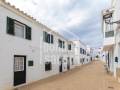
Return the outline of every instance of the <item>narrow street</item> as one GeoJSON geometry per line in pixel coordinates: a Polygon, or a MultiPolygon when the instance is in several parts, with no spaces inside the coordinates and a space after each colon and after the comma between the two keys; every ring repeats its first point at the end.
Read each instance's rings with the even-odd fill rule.
{"type": "Polygon", "coordinates": [[[115,80],[113,76],[107,75],[107,74],[104,68],[104,64],[102,62],[98,61],[95,61],[87,65],[85,65],[81,67],[79,67],[65,73],[60,73],[62,74],[58,75],[48,78],[44,80],[42,80],[28,86],[23,87],[18,90],[120,90],[120,84],[115,80]]]}

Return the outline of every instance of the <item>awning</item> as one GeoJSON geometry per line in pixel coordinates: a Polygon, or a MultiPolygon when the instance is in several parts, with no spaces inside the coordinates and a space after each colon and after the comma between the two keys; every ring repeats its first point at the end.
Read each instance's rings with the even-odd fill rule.
{"type": "Polygon", "coordinates": [[[110,44],[112,45],[106,45],[103,47],[103,51],[108,51],[113,48],[114,44],[110,44]]]}

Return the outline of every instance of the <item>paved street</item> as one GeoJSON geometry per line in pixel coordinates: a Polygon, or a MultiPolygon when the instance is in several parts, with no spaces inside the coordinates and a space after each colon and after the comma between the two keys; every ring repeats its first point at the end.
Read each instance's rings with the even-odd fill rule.
{"type": "Polygon", "coordinates": [[[107,75],[107,74],[104,69],[104,64],[102,62],[98,61],[95,61],[87,65],[80,67],[74,69],[65,73],[63,73],[59,75],[43,80],[37,82],[28,86],[18,89],[20,90],[120,90],[120,83],[117,82],[113,77],[114,76],[107,75]]]}

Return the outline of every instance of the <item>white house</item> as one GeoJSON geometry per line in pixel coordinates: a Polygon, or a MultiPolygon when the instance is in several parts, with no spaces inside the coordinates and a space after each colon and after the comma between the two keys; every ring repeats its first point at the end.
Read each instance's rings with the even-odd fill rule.
{"type": "Polygon", "coordinates": [[[84,43],[79,40],[74,40],[75,46],[75,58],[76,62],[75,60],[77,66],[79,66],[83,64],[86,64],[91,61],[91,59],[90,56],[91,58],[90,51],[92,49],[88,48],[87,47],[84,43]]]}
{"type": "Polygon", "coordinates": [[[43,76],[41,72],[43,72],[44,68],[41,68],[45,66],[44,65],[42,61],[42,52],[40,51],[42,47],[42,29],[43,25],[37,22],[31,17],[25,14],[11,6],[3,1],[0,1],[0,11],[3,13],[0,13],[0,28],[1,26],[0,35],[0,40],[1,44],[0,51],[0,55],[1,59],[0,68],[1,73],[0,74],[0,90],[8,90],[12,88],[22,84],[29,83],[33,82],[42,78],[42,76],[43,76]]]}
{"type": "Polygon", "coordinates": [[[57,33],[49,29],[49,28],[42,24],[38,22],[32,17],[26,14],[8,3],[7,4],[4,0],[0,0],[0,11],[3,13],[0,13],[0,29],[1,27],[0,34],[0,55],[1,59],[0,68],[0,90],[8,90],[22,86],[39,80],[53,75],[58,74],[61,72],[64,72],[73,68],[74,68],[75,64],[74,51],[74,43],[71,41],[66,40],[66,39],[57,33]]]}
{"type": "Polygon", "coordinates": [[[86,49],[87,55],[87,63],[91,62],[93,59],[92,54],[93,56],[93,49],[88,46],[87,47],[87,51],[86,49]]]}
{"type": "Polygon", "coordinates": [[[120,40],[119,42],[120,38],[119,35],[120,37],[120,0],[112,0],[111,4],[111,8],[106,10],[103,10],[103,23],[102,21],[103,28],[104,44],[104,51],[108,52],[107,53],[107,57],[106,58],[109,71],[113,73],[114,76],[118,79],[120,79],[120,40]]]}
{"type": "Polygon", "coordinates": [[[0,13],[0,29],[1,27],[0,34],[0,55],[1,59],[0,68],[0,90],[9,90],[23,86],[37,81],[60,73],[65,72],[75,67],[76,66],[90,62],[90,48],[87,48],[85,44],[84,44],[80,41],[71,41],[66,39],[62,36],[56,32],[52,30],[46,26],[37,21],[32,17],[21,11],[14,6],[13,7],[10,3],[6,3],[4,0],[0,0],[0,11],[3,13],[0,13]]]}

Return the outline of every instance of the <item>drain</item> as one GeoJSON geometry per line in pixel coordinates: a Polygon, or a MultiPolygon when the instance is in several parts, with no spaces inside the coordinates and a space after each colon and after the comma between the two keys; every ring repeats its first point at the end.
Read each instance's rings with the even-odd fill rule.
{"type": "Polygon", "coordinates": [[[111,86],[107,87],[110,89],[114,89],[115,88],[111,86]]]}

